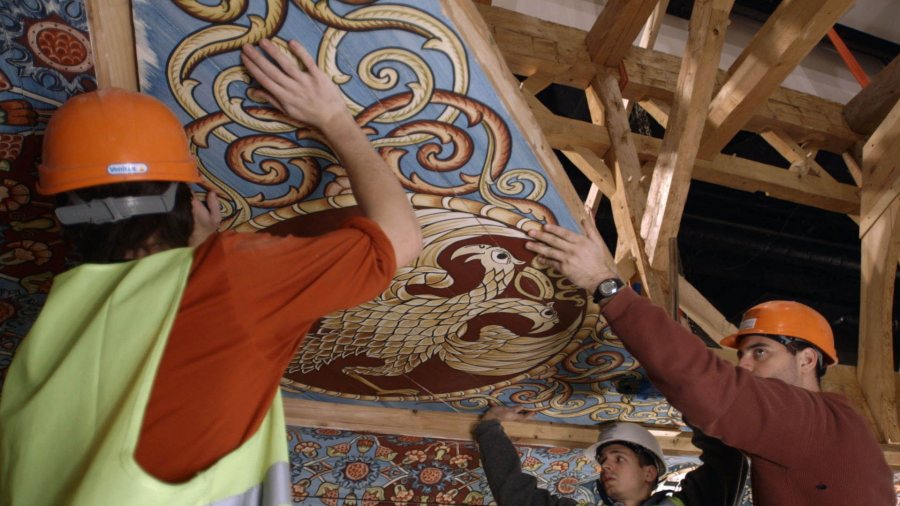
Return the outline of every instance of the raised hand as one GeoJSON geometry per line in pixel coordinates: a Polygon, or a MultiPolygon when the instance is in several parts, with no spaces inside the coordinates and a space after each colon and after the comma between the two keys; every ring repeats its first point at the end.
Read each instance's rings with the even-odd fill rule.
{"type": "Polygon", "coordinates": [[[616,277],[613,260],[605,246],[590,214],[586,211],[581,221],[585,234],[578,234],[557,225],[547,224],[540,230],[529,231],[529,236],[537,241],[527,242],[525,248],[541,256],[543,260],[558,270],[574,283],[589,292],[593,292],[601,281],[616,277]]]}
{"type": "Polygon", "coordinates": [[[294,119],[324,131],[336,119],[352,119],[347,109],[341,92],[331,78],[317,67],[311,56],[299,42],[292,40],[287,44],[290,50],[302,64],[305,69],[273,42],[267,39],[259,41],[259,47],[265,54],[250,45],[243,45],[241,59],[248,71],[265,90],[260,93],[265,99],[282,112],[294,119]],[[269,60],[265,55],[269,56],[275,63],[269,60]]]}
{"type": "Polygon", "coordinates": [[[288,45],[291,53],[299,59],[301,65],[269,40],[261,40],[259,46],[265,54],[249,45],[244,45],[241,58],[248,71],[266,90],[261,95],[274,106],[293,119],[307,124],[321,131],[347,173],[354,195],[363,215],[376,222],[391,242],[398,265],[406,265],[416,258],[422,247],[421,233],[410,204],[398,180],[390,168],[373,147],[348,110],[341,91],[328,75],[317,68],[311,56],[297,41],[291,41],[288,45]]]}
{"type": "Polygon", "coordinates": [[[216,232],[222,220],[218,197],[214,191],[208,191],[205,204],[199,200],[196,196],[192,197],[193,230],[188,243],[189,246],[197,246],[201,244],[212,234],[216,232]]]}

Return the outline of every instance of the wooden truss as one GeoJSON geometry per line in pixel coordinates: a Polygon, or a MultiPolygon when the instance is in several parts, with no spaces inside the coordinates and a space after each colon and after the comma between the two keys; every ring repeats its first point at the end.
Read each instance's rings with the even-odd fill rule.
{"type": "MultiPolygon", "coordinates": [[[[900,468],[900,439],[895,392],[897,376],[892,367],[892,306],[895,276],[900,252],[900,141],[899,64],[897,60],[846,106],[779,86],[783,80],[852,4],[852,0],[798,0],[781,4],[727,72],[717,67],[733,0],[696,0],[684,59],[651,50],[667,0],[609,0],[589,33],[489,5],[491,1],[478,1],[473,20],[491,38],[510,72],[526,77],[520,88],[550,146],[563,152],[593,183],[591,199],[603,194],[612,201],[620,242],[616,258],[623,270],[641,278],[653,299],[673,312],[676,292],[678,307],[717,341],[735,328],[691,285],[673,273],[667,246],[676,237],[690,182],[694,179],[848,215],[859,223],[863,256],[859,367],[835,366],[824,379],[825,390],[844,392],[870,421],[892,466],[900,468]],[[552,82],[585,90],[593,121],[576,121],[553,114],[533,96],[552,82]],[[740,129],[759,133],[792,164],[789,170],[720,153],[722,148],[740,129]],[[625,101],[640,103],[667,130],[663,141],[629,131],[625,101]],[[857,185],[836,182],[813,159],[820,148],[842,154],[857,185]],[[648,27],[638,45],[632,45],[644,25],[648,27]],[[619,66],[628,76],[620,90],[619,66]]],[[[287,400],[288,419],[306,425],[466,439],[475,418],[471,415],[421,412],[287,400]]],[[[137,87],[129,0],[87,0],[99,86],[137,87]]],[[[596,440],[594,428],[533,423],[509,428],[524,443],[548,443],[580,447],[596,440]]],[[[658,433],[667,452],[694,453],[688,439],[671,430],[658,433]]]]}

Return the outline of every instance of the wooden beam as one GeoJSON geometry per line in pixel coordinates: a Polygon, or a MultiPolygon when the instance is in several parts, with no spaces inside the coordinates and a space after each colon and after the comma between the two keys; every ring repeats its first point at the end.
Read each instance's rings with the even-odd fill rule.
{"type": "Polygon", "coordinates": [[[862,171],[860,165],[850,152],[843,152],[841,155],[843,160],[849,171],[853,179],[857,186],[862,186],[862,171]]]}
{"type": "Polygon", "coordinates": [[[85,7],[87,12],[95,74],[99,88],[118,87],[134,91],[138,90],[138,77],[135,52],[135,42],[130,0],[85,0],[85,7]]]}
{"type": "Polygon", "coordinates": [[[900,443],[900,428],[898,424],[893,363],[893,324],[892,312],[897,265],[900,255],[900,200],[894,200],[887,210],[881,214],[862,239],[860,329],[858,368],[859,383],[874,420],[882,442],[889,443],[900,443]]]}
{"type": "Polygon", "coordinates": [[[669,2],[669,0],[659,0],[648,19],[641,34],[638,46],[644,48],[652,49],[655,45],[669,2]]]}
{"type": "Polygon", "coordinates": [[[843,110],[843,115],[850,128],[863,135],[869,135],[875,130],[891,110],[900,98],[900,56],[896,56],[894,60],[878,73],[866,87],[847,103],[843,110]]]}
{"type": "MultiPolygon", "coordinates": [[[[802,177],[809,175],[822,178],[831,182],[838,183],[815,159],[815,155],[819,150],[809,151],[799,145],[782,132],[774,130],[761,133],[761,137],[791,164],[788,170],[802,177]]],[[[859,225],[860,219],[858,212],[846,214],[850,219],[859,225]]],[[[848,164],[852,176],[854,166],[848,164]]]]}
{"type": "Polygon", "coordinates": [[[760,133],[761,137],[783,157],[790,163],[790,170],[803,176],[809,173],[832,180],[835,180],[824,168],[815,161],[815,154],[817,151],[807,151],[794,141],[786,134],[777,129],[773,129],[760,133]]]}
{"type": "Polygon", "coordinates": [[[603,195],[602,191],[597,184],[592,184],[585,199],[585,204],[590,210],[590,215],[595,218],[597,214],[603,195]]]}
{"type": "MultiPolygon", "coordinates": [[[[691,176],[697,180],[748,192],[762,192],[771,197],[843,214],[858,214],[860,205],[859,187],[827,181],[819,177],[798,175],[781,168],[733,156],[719,155],[711,161],[696,160],[691,176]]],[[[576,146],[586,147],[599,154],[605,153],[611,146],[609,134],[604,128],[587,122],[570,119],[533,109],[540,125],[552,147],[556,149],[566,149],[576,146]]],[[[630,134],[640,160],[656,160],[661,144],[660,140],[636,134],[630,134]]]]}
{"type": "MultiPolygon", "coordinates": [[[[395,435],[402,435],[467,441],[472,440],[471,432],[481,416],[475,414],[351,405],[289,398],[284,398],[285,416],[288,425],[319,428],[327,428],[395,435]]],[[[551,422],[528,421],[524,422],[503,422],[505,432],[518,444],[583,448],[597,441],[600,432],[596,425],[579,425],[551,422]]],[[[646,425],[659,441],[666,455],[699,455],[699,451],[690,443],[690,437],[676,427],[646,425]]]]}
{"type": "Polygon", "coordinates": [[[596,125],[605,126],[605,114],[602,103],[596,91],[593,87],[589,86],[585,89],[585,96],[589,111],[591,122],[596,125]]]}
{"type": "Polygon", "coordinates": [[[656,6],[658,0],[607,0],[606,4],[585,38],[585,43],[592,61],[597,64],[612,67],[618,66],[627,51],[632,45],[639,34],[644,24],[656,6]]]}
{"type": "Polygon", "coordinates": [[[650,299],[671,312],[671,295],[664,277],[653,271],[646,256],[643,241],[640,235],[640,224],[646,197],[640,186],[642,171],[633,140],[616,76],[611,71],[599,74],[592,85],[600,98],[604,108],[612,153],[615,159],[613,168],[617,187],[613,200],[613,205],[624,211],[624,220],[615,222],[620,236],[628,245],[650,299]]]}
{"type": "Polygon", "coordinates": [[[725,337],[737,333],[737,328],[732,324],[694,287],[681,275],[679,278],[680,306],[690,319],[696,323],[711,338],[718,344],[725,337]]]}
{"type": "Polygon", "coordinates": [[[645,241],[645,249],[651,265],[658,269],[668,263],[670,240],[677,235],[691,180],[691,175],[712,93],[733,0],[696,0],[694,5],[690,22],[689,33],[676,90],[676,99],[656,164],[648,195],[647,207],[641,225],[641,234],[645,241]]]}
{"type": "Polygon", "coordinates": [[[523,92],[534,95],[542,91],[555,81],[555,76],[551,74],[539,70],[520,83],[520,88],[523,92]]]}
{"type": "MultiPolygon", "coordinates": [[[[584,42],[587,32],[497,7],[478,6],[478,10],[490,27],[491,33],[511,70],[516,74],[529,76],[541,68],[557,77],[556,83],[583,89],[587,89],[597,70],[591,61],[584,42]]],[[[843,105],[807,94],[779,87],[771,95],[766,103],[755,111],[743,129],[759,132],[775,126],[801,143],[813,137],[822,142],[823,147],[838,154],[850,148],[861,139],[845,123],[842,116],[843,105]]],[[[680,57],[632,46],[623,61],[629,79],[622,96],[632,101],[653,98],[668,102],[673,101],[680,65],[680,57]]],[[[727,79],[726,73],[720,70],[716,81],[719,86],[727,79]]]]}
{"type": "Polygon", "coordinates": [[[562,149],[563,154],[598,188],[601,193],[611,199],[616,191],[616,182],[611,170],[606,164],[601,157],[586,147],[580,146],[575,146],[568,149],[562,149]]]}
{"type": "MultiPolygon", "coordinates": [[[[401,409],[315,401],[284,397],[285,420],[289,426],[325,428],[390,435],[401,435],[465,441],[472,441],[471,432],[480,417],[476,414],[433,411],[421,409],[401,409]]],[[[505,431],[518,445],[557,446],[572,448],[585,448],[597,440],[599,431],[596,425],[587,426],[552,422],[527,421],[503,423],[505,431]]],[[[665,454],[698,456],[700,451],[690,443],[690,436],[676,427],[645,425],[659,441],[665,454]]],[[[889,465],[895,469],[900,468],[900,447],[883,444],[882,449],[889,465]]]]}
{"type": "Polygon", "coordinates": [[[638,102],[641,107],[658,123],[664,128],[667,128],[671,109],[668,104],[665,103],[658,99],[648,98],[638,102]]]}
{"type": "Polygon", "coordinates": [[[900,102],[897,102],[890,113],[863,146],[862,161],[862,185],[860,237],[864,237],[874,223],[897,198],[900,193],[900,137],[900,102]]]}
{"type": "Polygon", "coordinates": [[[700,158],[711,159],[746,125],[757,109],[764,105],[771,94],[819,41],[852,4],[854,0],[794,0],[781,3],[729,69],[729,77],[711,103],[699,153],[700,158]]]}

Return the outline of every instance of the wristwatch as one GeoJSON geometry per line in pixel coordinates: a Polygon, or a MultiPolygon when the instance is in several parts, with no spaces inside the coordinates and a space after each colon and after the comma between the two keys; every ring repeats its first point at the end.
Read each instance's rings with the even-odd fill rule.
{"type": "Polygon", "coordinates": [[[593,299],[594,303],[600,303],[601,300],[611,297],[617,293],[623,288],[625,287],[625,283],[621,280],[617,278],[610,278],[600,282],[597,287],[593,295],[593,299]]]}

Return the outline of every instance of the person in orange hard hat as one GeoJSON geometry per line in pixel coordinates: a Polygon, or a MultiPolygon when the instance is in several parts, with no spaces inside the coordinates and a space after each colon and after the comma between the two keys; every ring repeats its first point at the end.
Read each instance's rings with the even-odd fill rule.
{"type": "Polygon", "coordinates": [[[201,181],[180,121],[160,101],[145,95],[112,88],[73,97],[56,112],[46,130],[39,188],[42,193],[61,195],[57,215],[83,264],[57,276],[43,310],[12,361],[0,400],[0,505],[70,504],[74,505],[291,504],[291,480],[279,386],[280,377],[309,328],[322,315],[371,300],[387,287],[397,267],[413,260],[421,249],[421,234],[403,188],[346,109],[341,91],[295,40],[288,47],[303,67],[269,40],[242,49],[243,65],[264,89],[263,97],[291,120],[320,130],[350,178],[361,216],[351,217],[339,228],[315,237],[277,237],[266,234],[211,233],[220,221],[216,196],[210,192],[205,204],[193,199],[188,184],[201,181]]]}
{"type": "Polygon", "coordinates": [[[755,306],[747,311],[743,317],[737,332],[723,339],[721,345],[739,350],[740,366],[761,376],[777,378],[791,384],[801,384],[814,378],[817,388],[828,366],[839,363],[831,327],[823,316],[808,306],[794,301],[770,301],[755,306]],[[814,354],[815,362],[814,376],[796,374],[796,369],[779,367],[774,362],[767,360],[759,360],[763,353],[753,353],[753,350],[764,350],[769,343],[759,339],[764,338],[779,343],[793,356],[803,353],[814,354]],[[741,346],[746,339],[746,344],[741,346]]]}
{"type": "Polygon", "coordinates": [[[807,505],[894,505],[893,477],[882,452],[864,419],[843,395],[821,391],[819,381],[827,367],[838,362],[831,329],[824,317],[809,307],[796,302],[774,301],[757,305],[746,312],[735,335],[727,337],[721,344],[738,349],[739,363],[737,367],[717,356],[696,337],[648,300],[639,296],[619,278],[612,259],[589,215],[585,215],[582,235],[551,224],[529,234],[535,240],[525,245],[594,296],[613,331],[644,368],[653,383],[682,415],[705,433],[742,452],[750,458],[753,504],[772,505],[802,504],[807,505]]]}

